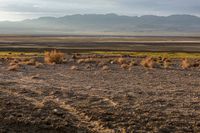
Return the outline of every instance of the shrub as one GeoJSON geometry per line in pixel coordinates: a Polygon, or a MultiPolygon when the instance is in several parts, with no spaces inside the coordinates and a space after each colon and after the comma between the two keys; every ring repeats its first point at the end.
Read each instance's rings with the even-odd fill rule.
{"type": "Polygon", "coordinates": [[[154,60],[154,59],[150,57],[146,57],[146,58],[142,60],[140,64],[144,67],[149,68],[153,68],[160,67],[158,65],[154,60]]]}
{"type": "Polygon", "coordinates": [[[123,64],[127,63],[126,59],[121,57],[117,59],[117,63],[119,64],[123,64]]]}
{"type": "Polygon", "coordinates": [[[9,66],[7,70],[10,71],[17,71],[18,68],[19,70],[19,65],[18,64],[14,64],[16,65],[9,66]]]}
{"type": "Polygon", "coordinates": [[[137,62],[136,62],[132,60],[129,65],[132,66],[137,66],[138,65],[137,62]]]}
{"type": "Polygon", "coordinates": [[[125,69],[129,69],[131,67],[127,64],[123,64],[122,63],[121,68],[125,69]]]}
{"type": "Polygon", "coordinates": [[[59,64],[63,63],[64,57],[64,53],[61,52],[56,50],[53,50],[49,52],[46,51],[44,54],[44,59],[45,63],[50,64],[54,64],[52,63],[59,64]]]}
{"type": "Polygon", "coordinates": [[[43,64],[39,62],[35,62],[35,68],[42,68],[44,65],[43,64]]]}
{"type": "Polygon", "coordinates": [[[164,61],[163,66],[165,68],[169,68],[170,67],[170,63],[166,61],[164,61]]]}
{"type": "Polygon", "coordinates": [[[191,67],[191,65],[189,61],[187,60],[189,59],[183,59],[181,63],[181,67],[184,69],[187,69],[191,67]]]}
{"type": "Polygon", "coordinates": [[[81,59],[77,60],[78,65],[79,64],[84,63],[97,63],[97,60],[96,60],[92,58],[89,58],[85,59],[81,59]]]}
{"type": "Polygon", "coordinates": [[[109,70],[109,67],[106,65],[105,64],[102,68],[103,71],[105,71],[109,70]]]}
{"type": "Polygon", "coordinates": [[[28,61],[24,63],[27,65],[35,65],[36,64],[36,60],[35,59],[31,59],[28,61]]]}

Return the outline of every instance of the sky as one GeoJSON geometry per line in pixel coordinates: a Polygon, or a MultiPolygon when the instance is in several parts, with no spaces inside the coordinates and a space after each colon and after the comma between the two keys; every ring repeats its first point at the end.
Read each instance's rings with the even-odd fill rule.
{"type": "Polygon", "coordinates": [[[121,15],[135,16],[148,15],[154,15],[165,16],[175,14],[187,14],[200,16],[200,0],[0,0],[0,21],[5,20],[17,21],[25,19],[29,19],[36,18],[44,16],[52,16],[57,17],[74,14],[102,14],[113,13],[121,15]]]}

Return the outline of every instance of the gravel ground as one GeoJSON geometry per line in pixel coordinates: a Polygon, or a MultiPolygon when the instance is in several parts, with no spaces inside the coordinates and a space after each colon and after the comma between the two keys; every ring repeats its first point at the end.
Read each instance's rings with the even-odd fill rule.
{"type": "Polygon", "coordinates": [[[178,68],[166,69],[154,68],[156,69],[146,69],[140,66],[135,66],[130,70],[124,70],[115,64],[109,65],[110,70],[104,71],[95,64],[76,64],[79,70],[71,70],[70,67],[75,64],[67,64],[50,66],[45,66],[42,68],[36,68],[32,66],[26,66],[17,71],[7,71],[7,66],[0,62],[0,132],[38,133],[55,133],[59,132],[74,133],[88,133],[92,132],[109,133],[119,133],[124,132],[128,133],[137,132],[161,132],[165,133],[172,132],[200,132],[200,68],[184,70],[178,68]]]}

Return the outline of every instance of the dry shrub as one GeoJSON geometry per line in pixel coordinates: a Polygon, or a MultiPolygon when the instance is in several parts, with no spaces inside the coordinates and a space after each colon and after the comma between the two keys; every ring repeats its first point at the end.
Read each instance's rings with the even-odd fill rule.
{"type": "Polygon", "coordinates": [[[191,64],[188,59],[183,59],[181,63],[181,67],[184,69],[187,69],[191,67],[191,64]]]}
{"type": "Polygon", "coordinates": [[[29,58],[23,58],[22,60],[23,62],[27,62],[31,59],[29,58]]]}
{"type": "Polygon", "coordinates": [[[85,59],[81,59],[77,60],[78,65],[79,64],[86,63],[98,63],[96,62],[98,61],[93,58],[89,58],[85,59]]]}
{"type": "Polygon", "coordinates": [[[17,64],[18,63],[11,62],[10,61],[9,66],[13,66],[17,64]]]}
{"type": "Polygon", "coordinates": [[[46,51],[44,54],[44,59],[45,63],[49,64],[56,63],[54,64],[59,64],[63,63],[64,57],[64,53],[61,52],[57,50],[53,50],[49,52],[46,51]]]}
{"type": "Polygon", "coordinates": [[[153,58],[149,57],[146,57],[146,58],[142,60],[140,64],[144,67],[149,68],[155,68],[160,66],[155,62],[153,58]]]}
{"type": "Polygon", "coordinates": [[[102,68],[103,71],[105,71],[109,70],[109,67],[106,65],[105,64],[102,68]]]}
{"type": "Polygon", "coordinates": [[[14,59],[10,61],[9,66],[12,66],[18,64],[20,62],[16,59],[14,59]]]}
{"type": "Polygon", "coordinates": [[[18,64],[14,64],[16,65],[9,66],[7,70],[10,71],[17,71],[17,68],[18,70],[20,66],[18,64]]]}
{"type": "Polygon", "coordinates": [[[164,68],[169,68],[171,65],[171,60],[170,60],[166,58],[164,58],[162,63],[164,68]]]}
{"type": "Polygon", "coordinates": [[[130,66],[137,66],[138,65],[135,61],[131,61],[129,65],[130,66]]]}
{"type": "Polygon", "coordinates": [[[163,66],[165,69],[170,67],[170,63],[165,61],[164,60],[163,66]]]}
{"type": "Polygon", "coordinates": [[[117,59],[117,63],[122,65],[123,64],[127,63],[127,60],[124,58],[121,57],[117,59]]]}
{"type": "Polygon", "coordinates": [[[36,64],[36,60],[35,59],[31,59],[28,61],[24,63],[27,65],[35,65],[36,64]]]}
{"type": "Polygon", "coordinates": [[[35,62],[35,68],[42,68],[44,66],[43,63],[37,62],[35,62]]]}
{"type": "Polygon", "coordinates": [[[129,69],[130,67],[131,66],[127,64],[123,64],[122,63],[121,68],[125,69],[129,69]]]}
{"type": "Polygon", "coordinates": [[[99,68],[100,67],[102,67],[108,64],[107,63],[106,61],[102,61],[98,63],[99,68]]]}

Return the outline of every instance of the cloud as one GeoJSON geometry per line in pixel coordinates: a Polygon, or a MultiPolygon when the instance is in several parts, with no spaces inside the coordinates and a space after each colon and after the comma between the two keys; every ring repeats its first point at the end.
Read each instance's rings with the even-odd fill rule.
{"type": "Polygon", "coordinates": [[[60,16],[68,14],[80,14],[101,13],[113,13],[127,15],[139,15],[150,14],[159,15],[182,14],[190,14],[199,15],[200,11],[200,1],[196,0],[19,0],[0,0],[0,12],[4,12],[6,14],[11,14],[16,15],[17,12],[18,16],[24,16],[24,18],[28,18],[44,16],[60,16]]]}

